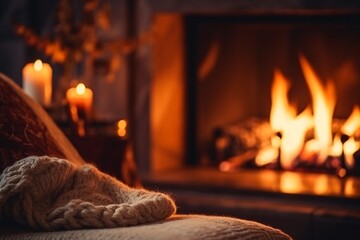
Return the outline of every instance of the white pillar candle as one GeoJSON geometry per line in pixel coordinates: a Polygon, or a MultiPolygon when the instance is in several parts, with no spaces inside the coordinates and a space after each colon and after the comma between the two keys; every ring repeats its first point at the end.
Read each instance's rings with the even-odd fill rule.
{"type": "Polygon", "coordinates": [[[80,83],[75,87],[77,88],[71,88],[67,91],[66,96],[67,99],[70,105],[70,107],[76,107],[77,113],[79,118],[82,118],[91,119],[91,114],[93,98],[93,93],[91,89],[85,87],[84,83],[80,83]]]}
{"type": "Polygon", "coordinates": [[[48,63],[44,63],[40,60],[36,60],[34,63],[30,63],[26,64],[22,71],[23,79],[23,88],[26,93],[34,99],[44,106],[48,106],[51,104],[52,84],[52,69],[48,63]]]}

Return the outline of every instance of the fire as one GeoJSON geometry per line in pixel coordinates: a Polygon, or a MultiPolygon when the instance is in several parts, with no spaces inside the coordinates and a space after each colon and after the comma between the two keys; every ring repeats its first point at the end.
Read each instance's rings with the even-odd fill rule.
{"type": "Polygon", "coordinates": [[[272,107],[270,115],[270,124],[272,128],[275,132],[281,132],[284,126],[296,116],[296,107],[292,105],[288,102],[287,95],[290,88],[290,83],[279,70],[276,69],[274,72],[274,76],[273,83],[271,89],[271,93],[272,107]]]}
{"type": "Polygon", "coordinates": [[[354,106],[353,110],[350,116],[347,120],[342,127],[342,133],[348,135],[348,136],[352,136],[360,126],[360,107],[358,106],[354,106]]]}
{"type": "Polygon", "coordinates": [[[291,169],[293,164],[295,160],[300,154],[303,148],[305,136],[307,132],[313,125],[313,118],[309,108],[304,110],[301,114],[290,121],[284,127],[281,141],[280,150],[281,148],[280,155],[280,160],[281,164],[284,169],[291,169]]]}
{"type": "Polygon", "coordinates": [[[325,86],[322,85],[320,80],[310,65],[302,55],[300,58],[300,63],[302,67],[306,82],[307,82],[312,98],[313,103],[314,127],[315,140],[318,141],[320,148],[318,159],[319,163],[322,163],[327,157],[332,144],[332,118],[336,100],[334,83],[332,81],[328,81],[328,84],[325,86]]]}
{"type": "Polygon", "coordinates": [[[270,115],[270,124],[272,129],[276,134],[272,142],[271,146],[260,150],[255,160],[258,166],[267,164],[266,160],[271,161],[279,159],[282,169],[292,169],[296,163],[296,159],[314,159],[316,165],[322,165],[330,155],[339,159],[344,158],[345,164],[349,167],[354,165],[353,153],[359,149],[360,144],[354,137],[355,132],[360,128],[360,108],[355,106],[353,112],[343,125],[339,134],[334,134],[332,129],[333,123],[333,116],[336,103],[336,98],[335,87],[333,81],[329,80],[324,85],[304,56],[300,56],[300,64],[311,95],[312,105],[297,115],[297,107],[288,101],[288,92],[290,88],[289,80],[277,69],[274,72],[274,76],[271,91],[271,97],[272,103],[270,115]],[[313,139],[306,139],[309,131],[313,131],[313,139]]]}

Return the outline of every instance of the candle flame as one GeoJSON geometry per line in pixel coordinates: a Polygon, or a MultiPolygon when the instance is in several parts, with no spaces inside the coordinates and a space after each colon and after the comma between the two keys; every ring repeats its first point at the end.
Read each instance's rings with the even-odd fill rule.
{"type": "Polygon", "coordinates": [[[35,71],[39,72],[40,70],[41,72],[42,66],[43,64],[41,60],[37,59],[34,63],[34,67],[35,71]]]}
{"type": "Polygon", "coordinates": [[[79,83],[76,87],[76,90],[77,94],[81,95],[85,94],[86,87],[85,86],[83,83],[79,83]]]}
{"type": "Polygon", "coordinates": [[[127,124],[128,123],[124,120],[119,120],[118,123],[118,128],[123,128],[121,129],[126,128],[127,124]]]}
{"type": "Polygon", "coordinates": [[[119,120],[117,125],[118,127],[118,131],[117,129],[118,136],[123,137],[127,136],[126,135],[126,128],[127,124],[126,120],[119,120]]]}

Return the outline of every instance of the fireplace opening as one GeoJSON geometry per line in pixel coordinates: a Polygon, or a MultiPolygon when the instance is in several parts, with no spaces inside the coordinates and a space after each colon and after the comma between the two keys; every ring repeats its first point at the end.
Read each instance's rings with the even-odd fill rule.
{"type": "Polygon", "coordinates": [[[347,174],[359,176],[359,113],[360,99],[358,93],[360,86],[360,72],[358,68],[360,64],[360,29],[355,20],[358,15],[326,14],[293,14],[259,15],[254,14],[237,16],[185,16],[186,48],[186,102],[187,130],[186,140],[187,164],[198,166],[210,165],[218,167],[222,171],[235,171],[241,168],[251,168],[316,172],[334,174],[343,177],[347,174]],[[275,118],[286,111],[285,107],[289,108],[286,116],[276,122],[275,118]],[[277,91],[272,89],[277,81],[277,91]],[[347,131],[345,121],[351,129],[347,131]],[[276,100],[280,95],[284,98],[276,100]],[[303,132],[295,132],[302,128],[303,132]],[[352,124],[346,119],[353,120],[352,124]]]}

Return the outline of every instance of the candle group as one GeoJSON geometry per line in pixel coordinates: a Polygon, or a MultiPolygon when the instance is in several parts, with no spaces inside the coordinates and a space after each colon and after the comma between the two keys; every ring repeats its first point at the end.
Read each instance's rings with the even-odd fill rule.
{"type": "Polygon", "coordinates": [[[52,69],[48,63],[44,63],[40,60],[36,60],[34,63],[30,63],[26,64],[22,71],[23,79],[23,88],[26,93],[42,105],[44,106],[48,106],[51,104],[52,84],[52,69]]]}
{"type": "Polygon", "coordinates": [[[71,88],[67,91],[66,96],[68,102],[70,106],[70,109],[75,109],[77,117],[81,119],[87,119],[87,120],[91,119],[92,106],[93,98],[93,93],[91,89],[87,88],[86,87],[83,83],[79,83],[75,88],[71,88]]]}

